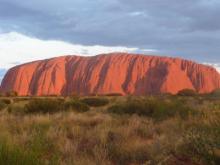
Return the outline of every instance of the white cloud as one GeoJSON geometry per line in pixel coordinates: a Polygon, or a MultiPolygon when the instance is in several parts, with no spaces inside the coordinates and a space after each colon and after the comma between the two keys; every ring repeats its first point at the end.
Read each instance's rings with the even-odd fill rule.
{"type": "Polygon", "coordinates": [[[133,17],[140,16],[147,16],[145,12],[139,11],[135,11],[137,12],[130,12],[129,15],[133,17]]]}
{"type": "Polygon", "coordinates": [[[211,66],[215,68],[216,68],[216,69],[220,74],[220,63],[210,63],[206,62],[203,64],[211,66]]]}
{"type": "Polygon", "coordinates": [[[144,49],[142,50],[138,48],[132,48],[117,46],[119,47],[110,47],[97,45],[93,46],[86,46],[75,44],[73,44],[61,41],[51,40],[42,40],[32,37],[27,36],[16,32],[12,32],[8,33],[4,33],[0,34],[0,68],[8,68],[18,64],[35,60],[43,59],[57,56],[66,55],[83,55],[87,56],[90,55],[95,55],[104,53],[117,52],[134,52],[132,53],[139,52],[154,52],[157,50],[149,49],[144,49]]]}

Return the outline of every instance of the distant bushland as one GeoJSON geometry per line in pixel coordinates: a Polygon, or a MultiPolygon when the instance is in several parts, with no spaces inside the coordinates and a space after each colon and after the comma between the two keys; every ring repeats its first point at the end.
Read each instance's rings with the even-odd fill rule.
{"type": "Polygon", "coordinates": [[[9,91],[5,93],[5,96],[8,97],[17,97],[18,96],[18,92],[16,91],[9,91]]]}
{"type": "Polygon", "coordinates": [[[121,93],[107,93],[102,95],[106,96],[123,96],[123,94],[121,93]]]}
{"type": "Polygon", "coordinates": [[[136,100],[128,100],[124,102],[118,103],[108,108],[108,112],[122,115],[123,114],[137,114],[137,115],[150,117],[156,120],[162,120],[166,119],[170,117],[173,117],[177,115],[181,117],[182,118],[186,118],[191,114],[197,113],[196,112],[192,107],[188,106],[181,101],[174,99],[170,101],[161,100],[153,98],[152,99],[136,100]]]}
{"type": "Polygon", "coordinates": [[[80,100],[82,102],[90,106],[94,107],[98,107],[107,105],[109,102],[110,101],[106,98],[102,97],[87,97],[89,98],[84,98],[80,100]]]}
{"type": "Polygon", "coordinates": [[[177,94],[179,96],[197,96],[198,94],[195,90],[191,89],[182,89],[184,90],[180,90],[177,94]]]}
{"type": "Polygon", "coordinates": [[[210,97],[201,94],[197,97],[171,95],[144,96],[130,96],[116,97],[100,96],[54,97],[20,97],[6,97],[0,98],[0,109],[3,104],[2,109],[0,112],[0,164],[7,165],[36,165],[46,164],[50,165],[67,164],[73,164],[80,165],[85,164],[94,165],[98,164],[111,165],[165,164],[218,165],[220,161],[220,102],[218,98],[210,97]],[[102,99],[108,99],[108,104],[99,104],[102,99]],[[94,98],[89,104],[82,100],[94,98]],[[10,99],[11,103],[7,101],[1,99],[10,99]]]}
{"type": "Polygon", "coordinates": [[[78,112],[86,112],[90,110],[90,107],[86,104],[85,103],[78,100],[77,100],[71,99],[73,100],[68,100],[70,101],[65,102],[64,107],[65,105],[65,110],[70,110],[78,112]]]}
{"type": "Polygon", "coordinates": [[[217,90],[213,90],[210,94],[209,92],[209,96],[214,97],[220,97],[220,89],[215,89],[217,90]]]}

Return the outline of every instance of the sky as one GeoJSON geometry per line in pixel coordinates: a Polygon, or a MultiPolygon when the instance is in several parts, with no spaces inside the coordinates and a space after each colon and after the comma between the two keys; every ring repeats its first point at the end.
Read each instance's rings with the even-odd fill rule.
{"type": "Polygon", "coordinates": [[[26,1],[20,0],[0,0],[0,79],[5,73],[7,69],[14,66],[25,62],[57,56],[74,54],[83,55],[92,55],[111,52],[126,52],[148,54],[163,55],[184,58],[211,65],[219,69],[220,63],[220,23],[219,19],[220,13],[220,0],[186,0],[182,1],[172,0],[55,0],[30,0],[26,1]]]}

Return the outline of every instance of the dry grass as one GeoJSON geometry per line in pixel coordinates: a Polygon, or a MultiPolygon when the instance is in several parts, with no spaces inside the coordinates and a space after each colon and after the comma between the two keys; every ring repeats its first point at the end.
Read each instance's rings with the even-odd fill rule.
{"type": "MultiPolygon", "coordinates": [[[[218,106],[218,101],[205,101],[201,104],[198,100],[190,99],[186,99],[185,102],[190,106],[194,106],[201,109],[202,113],[198,115],[193,115],[183,119],[178,115],[167,118],[159,122],[150,117],[142,116],[135,114],[132,115],[124,114],[119,115],[107,113],[108,106],[96,108],[92,108],[89,112],[80,113],[69,111],[64,111],[51,114],[28,114],[10,113],[5,109],[0,112],[0,142],[4,142],[5,148],[9,148],[5,154],[5,150],[1,150],[1,143],[0,146],[0,164],[4,161],[5,155],[10,155],[10,159],[14,160],[18,165],[23,164],[59,164],[67,165],[71,164],[82,165],[95,164],[110,165],[114,164],[123,165],[156,164],[216,164],[219,162],[220,136],[220,118],[218,106]]],[[[122,97],[118,98],[110,97],[110,106],[114,103],[125,101],[127,99],[122,97]]],[[[138,100],[143,98],[134,98],[138,100]]]]}

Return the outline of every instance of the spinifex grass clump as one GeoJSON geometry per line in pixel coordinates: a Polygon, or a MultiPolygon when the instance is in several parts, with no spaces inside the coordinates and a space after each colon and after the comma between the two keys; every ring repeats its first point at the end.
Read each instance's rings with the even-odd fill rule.
{"type": "Polygon", "coordinates": [[[7,107],[7,106],[11,104],[11,100],[6,98],[1,98],[0,101],[0,110],[2,110],[7,107]]]}
{"type": "Polygon", "coordinates": [[[7,104],[3,103],[5,102],[0,101],[0,110],[2,110],[7,107],[7,104]]]}

